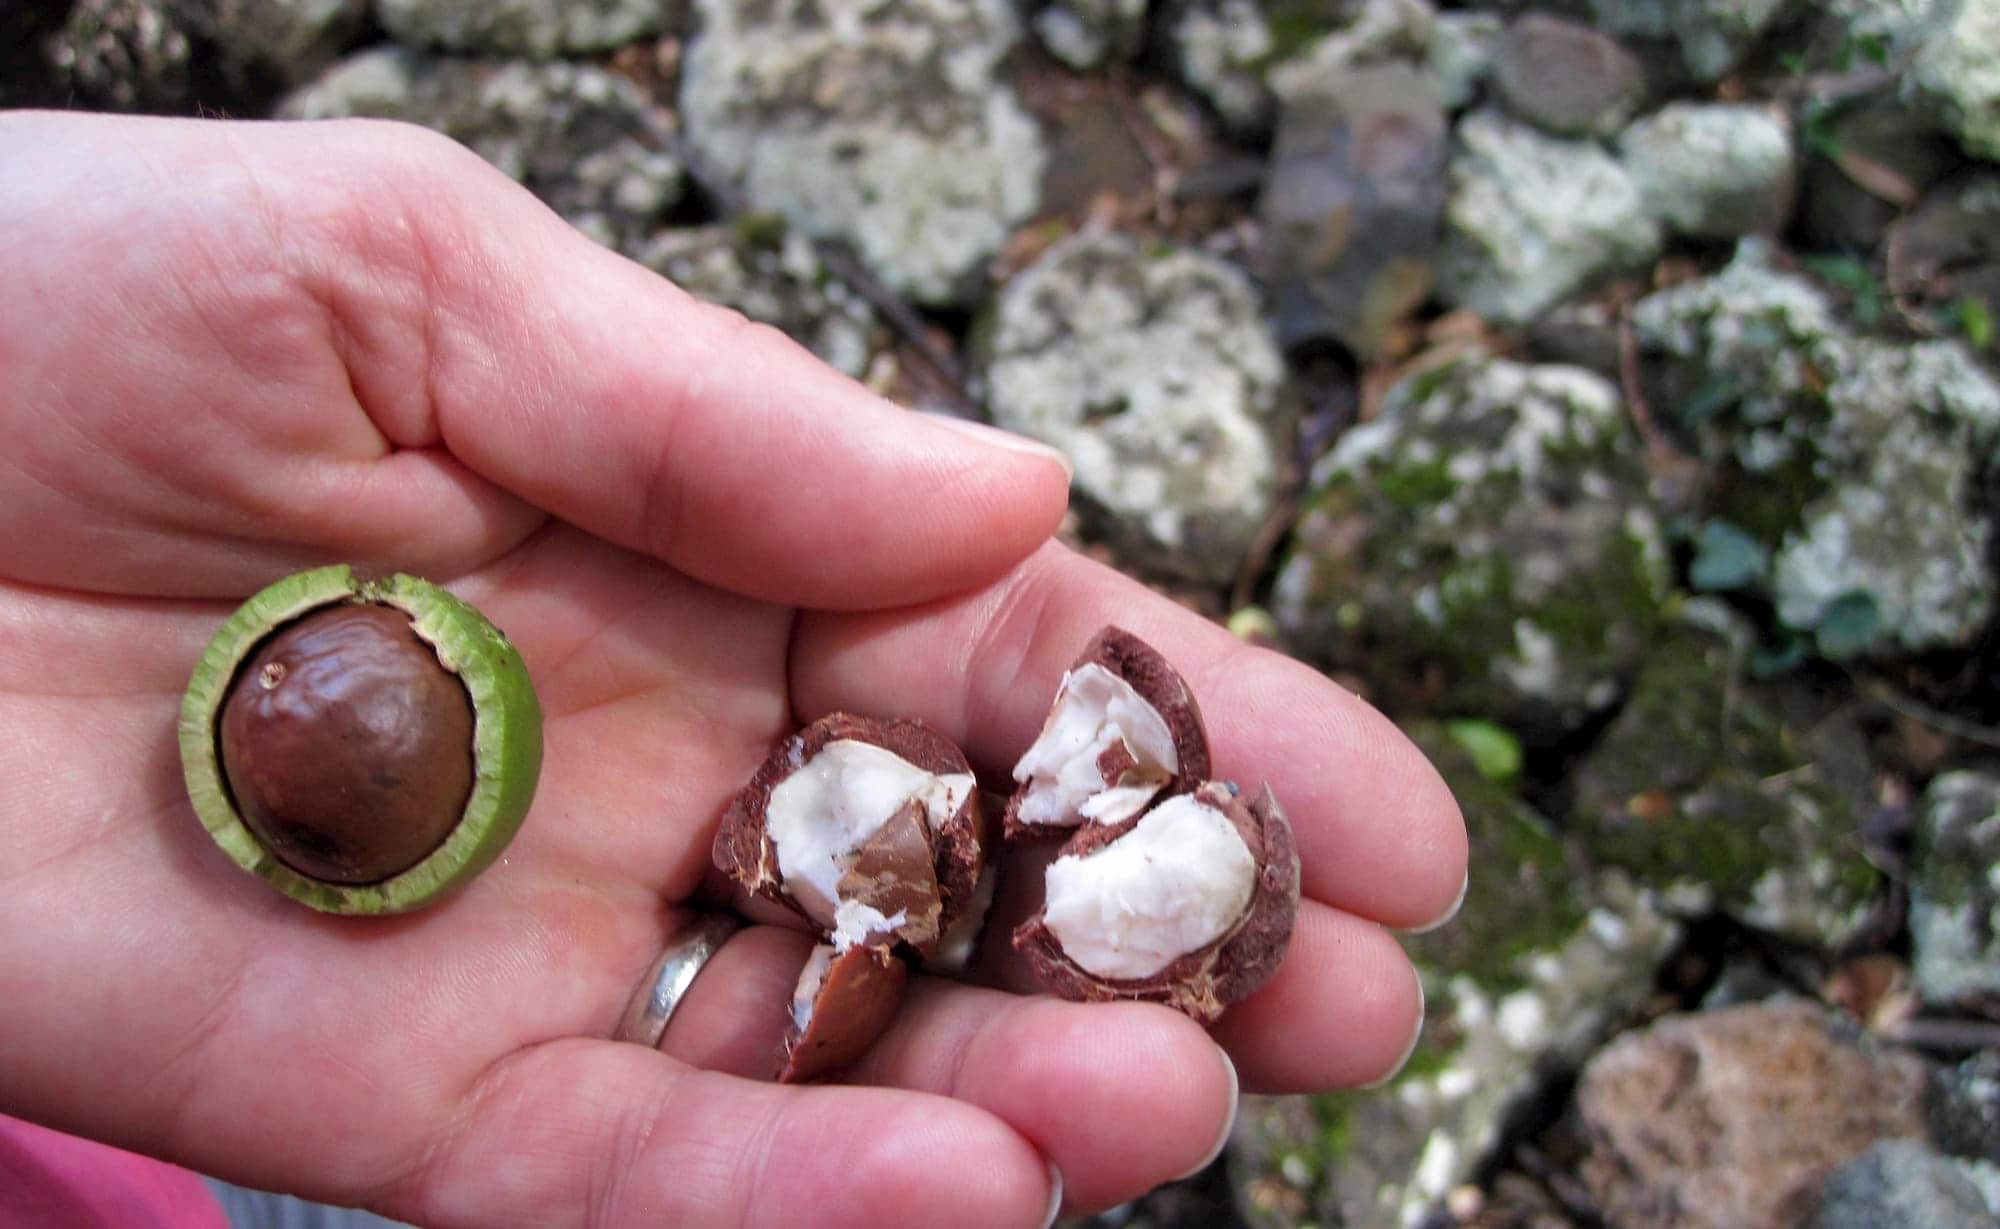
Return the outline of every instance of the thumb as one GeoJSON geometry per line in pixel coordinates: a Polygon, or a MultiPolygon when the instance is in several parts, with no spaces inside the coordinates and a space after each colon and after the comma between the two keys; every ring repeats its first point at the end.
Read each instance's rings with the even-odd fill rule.
{"type": "MultiPolygon", "coordinates": [[[[439,436],[454,456],[487,480],[601,536],[656,556],[698,579],[754,597],[828,609],[902,605],[975,586],[1010,568],[1051,535],[1067,503],[1068,466],[1053,449],[990,428],[907,412],[831,369],[776,330],[696,300],[655,275],[582,237],[498,173],[451,146],[450,174],[440,176],[435,147],[426,152],[422,209],[408,211],[427,260],[429,322],[425,385],[439,436]]],[[[361,124],[361,133],[411,140],[403,130],[361,124]]]]}

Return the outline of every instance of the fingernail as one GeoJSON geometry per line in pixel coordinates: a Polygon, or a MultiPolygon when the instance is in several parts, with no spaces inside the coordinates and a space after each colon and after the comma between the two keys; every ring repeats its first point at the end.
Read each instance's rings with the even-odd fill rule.
{"type": "Polygon", "coordinates": [[[1050,1192],[1046,1215],[1042,1223],[1042,1229],[1052,1229],[1061,1213],[1064,1195],[1064,1185],[1062,1176],[1052,1160],[1046,1162],[1050,1183],[1050,1192]]]}
{"type": "Polygon", "coordinates": [[[977,421],[931,411],[917,411],[932,421],[975,439],[985,446],[1000,448],[1054,460],[1063,467],[1066,474],[1074,477],[1073,465],[1065,454],[1050,445],[977,421]]]}
{"type": "Polygon", "coordinates": [[[1419,927],[1409,929],[1405,933],[1412,935],[1426,934],[1441,928],[1454,920],[1464,905],[1469,887],[1469,868],[1456,898],[1447,910],[1435,920],[1419,927]]]}
{"type": "Polygon", "coordinates": [[[1402,1071],[1413,1056],[1422,1038],[1427,1009],[1426,998],[1422,978],[1412,969],[1412,974],[1415,980],[1419,1009],[1410,1039],[1396,1063],[1380,1078],[1361,1086],[1365,1090],[1378,1089],[1393,1081],[1402,1071]]]}
{"type": "Polygon", "coordinates": [[[1229,1091],[1228,1110],[1221,1132],[1214,1144],[1201,1161],[1175,1180],[1184,1180],[1203,1172],[1219,1157],[1231,1138],[1240,1106],[1240,1084],[1237,1071],[1227,1052],[1218,1048],[1217,1052],[1221,1059],[1228,1078],[1229,1091]]]}

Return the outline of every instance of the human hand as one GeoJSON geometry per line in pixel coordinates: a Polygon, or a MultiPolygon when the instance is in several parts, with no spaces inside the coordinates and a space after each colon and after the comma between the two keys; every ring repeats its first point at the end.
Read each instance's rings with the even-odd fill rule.
{"type": "Polygon", "coordinates": [[[1413,973],[1384,929],[1434,920],[1462,885],[1464,837],[1444,786],[1383,719],[1309,670],[1256,650],[1046,539],[1066,498],[1057,461],[890,408],[764,328],[699,303],[577,235],[466,151],[421,131],[381,124],[239,125],[16,114],[0,121],[0,723],[0,1051],[0,1109],[253,1184],[435,1224],[1037,1224],[1054,1166],[1075,1212],[1126,1199],[1205,1160],[1234,1105],[1232,1054],[1246,1088],[1317,1089],[1380,1077],[1406,1050],[1421,1009],[1413,973]],[[1154,1005],[1081,1005],[920,979],[895,1026],[839,1088],[762,1083],[808,937],[779,925],[751,926],[706,966],[657,1051],[606,1040],[645,968],[715,884],[707,854],[718,813],[781,734],[834,708],[930,720],[995,775],[1032,739],[1061,669],[1099,624],[1115,620],[1156,644],[1190,676],[1225,776],[1270,780],[1297,827],[1307,900],[1285,966],[1212,1034],[1154,1005]],[[389,920],[316,916],[239,873],[210,845],[185,800],[173,734],[181,689],[208,636],[236,601],[282,573],[338,558],[430,575],[477,603],[521,648],[548,712],[544,780],[528,822],[502,862],[437,908],[389,920]]]}

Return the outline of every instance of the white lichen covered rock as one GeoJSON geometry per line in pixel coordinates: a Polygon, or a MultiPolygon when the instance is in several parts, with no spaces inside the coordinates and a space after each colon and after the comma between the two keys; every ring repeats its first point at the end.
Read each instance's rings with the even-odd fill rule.
{"type": "Polygon", "coordinates": [[[1923,1001],[1943,1007],[2000,1006],[2000,777],[1974,772],[1954,772],[1933,780],[1920,805],[1910,904],[1910,930],[1916,987],[1923,1001]]]}
{"type": "Polygon", "coordinates": [[[9,6],[5,37],[29,40],[37,22],[22,11],[44,9],[42,20],[63,23],[44,38],[41,49],[58,85],[72,105],[80,101],[123,110],[179,111],[197,103],[212,110],[243,108],[261,111],[273,94],[312,78],[365,32],[368,21],[368,0],[77,0],[73,3],[9,6]]]}
{"type": "Polygon", "coordinates": [[[1425,988],[1426,1018],[1416,1051],[1402,1073],[1382,1089],[1304,1097],[1246,1099],[1228,1151],[1233,1187],[1246,1220],[1262,1229],[1317,1223],[1363,1229],[1402,1229],[1421,1224],[1452,1188],[1474,1179],[1492,1159],[1514,1115],[1579,1066],[1653,989],[1658,967],[1682,932],[1661,901],[1616,874],[1581,874],[1546,821],[1487,779],[1433,726],[1409,731],[1445,774],[1466,818],[1473,870],[1461,912],[1451,924],[1408,941],[1425,988]]]}
{"type": "Polygon", "coordinates": [[[607,51],[659,30],[663,13],[661,0],[377,0],[376,9],[385,28],[403,43],[481,54],[551,57],[565,53],[607,51]]]}
{"type": "Polygon", "coordinates": [[[1956,341],[1894,343],[1851,334],[1809,279],[1774,268],[1766,245],[1748,240],[1722,273],[1648,296],[1633,311],[1636,338],[1653,355],[1665,406],[1678,414],[1721,468],[1712,511],[1758,535],[1773,557],[1767,587],[1783,623],[1806,633],[1863,604],[1860,629],[1847,628],[1842,652],[1911,650],[1962,645],[1976,635],[1993,611],[1992,582],[1986,562],[1993,526],[1978,500],[1978,484],[2000,444],[2000,387],[1956,341]]]}
{"type": "Polygon", "coordinates": [[[1264,69],[1277,53],[1276,39],[1258,0],[1182,0],[1163,18],[1180,78],[1211,104],[1227,125],[1245,134],[1261,131],[1271,124],[1275,105],[1264,80],[1264,69]]]}
{"type": "Polygon", "coordinates": [[[1948,27],[1925,39],[1911,67],[1910,82],[1937,102],[1944,119],[1967,151],[1982,159],[2000,159],[2000,7],[1987,0],[1963,0],[1948,27]]]}
{"type": "Polygon", "coordinates": [[[1153,573],[1219,582],[1233,577],[1274,499],[1280,460],[1275,442],[1284,364],[1261,319],[1257,293],[1239,269],[1193,249],[1145,244],[1128,236],[1083,236],[1060,242],[1002,289],[982,353],[992,415],[999,426],[1049,442],[1066,453],[1075,466],[1075,488],[1097,533],[1117,545],[1128,564],[1153,573]]]}
{"type": "Polygon", "coordinates": [[[1326,7],[1323,13],[1305,14],[1270,0],[1173,0],[1158,7],[1170,59],[1183,81],[1213,107],[1228,127],[1246,136],[1265,133],[1276,118],[1276,100],[1324,91],[1356,67],[1392,63],[1415,66],[1433,81],[1444,104],[1456,108],[1470,102],[1488,71],[1501,36],[1501,18],[1485,12],[1439,12],[1426,0],[1364,0],[1326,7]]]}
{"type": "Polygon", "coordinates": [[[985,263],[1036,206],[1045,152],[1040,131],[996,72],[1020,36],[1013,8],[1004,0],[946,3],[942,0],[782,0],[752,7],[725,0],[701,0],[699,32],[687,49],[681,89],[682,113],[690,140],[707,162],[741,187],[753,208],[780,215],[809,235],[846,241],[892,288],[927,303],[963,301],[977,288],[985,263]]]}
{"type": "Polygon", "coordinates": [[[1729,238],[1778,232],[1785,224],[1794,195],[1796,171],[1790,122],[1783,111],[1760,105],[1672,103],[1629,127],[1618,142],[1623,162],[1666,227],[1674,233],[1701,238],[1729,238]]]}
{"type": "Polygon", "coordinates": [[[311,119],[351,116],[399,119],[433,128],[463,143],[528,188],[593,240],[631,252],[650,237],[682,193],[681,165],[666,151],[673,131],[672,119],[626,78],[592,66],[565,62],[476,61],[434,57],[394,46],[359,52],[283,103],[282,116],[311,119]]]}
{"type": "Polygon", "coordinates": [[[1430,693],[1449,711],[1496,717],[1536,742],[1562,737],[1615,705],[1641,658],[1667,592],[1665,551],[1618,392],[1599,376],[1578,368],[1471,357],[1408,377],[1389,391],[1379,416],[1344,435],[1314,473],[1310,501],[1276,580],[1271,610],[1299,648],[1360,674],[1390,702],[1430,693]]]}
{"type": "Polygon", "coordinates": [[[1053,56],[1078,71],[1095,68],[1109,60],[1129,60],[1143,49],[1149,0],[1053,0],[1036,13],[1033,24],[1038,37],[1053,56]]]}
{"type": "Polygon", "coordinates": [[[1627,169],[1595,143],[1557,139],[1493,110],[1479,111],[1461,121],[1455,132],[1460,146],[1452,159],[1440,293],[1447,299],[1499,322],[1527,323],[1596,276],[1640,266],[1658,252],[1662,238],[1651,205],[1627,169]]]}
{"type": "Polygon", "coordinates": [[[862,377],[882,345],[874,310],[843,282],[829,274],[811,242],[796,230],[778,223],[767,229],[754,224],[704,226],[663,231],[633,253],[634,257],[700,299],[736,309],[749,318],[778,327],[830,365],[852,377],[862,377]]]}
{"type": "Polygon", "coordinates": [[[1738,66],[1772,28],[1804,6],[1801,0],[1588,0],[1598,28],[1614,37],[1640,44],[1649,43],[1675,47],[1687,73],[1699,81],[1716,81],[1738,66]]]}

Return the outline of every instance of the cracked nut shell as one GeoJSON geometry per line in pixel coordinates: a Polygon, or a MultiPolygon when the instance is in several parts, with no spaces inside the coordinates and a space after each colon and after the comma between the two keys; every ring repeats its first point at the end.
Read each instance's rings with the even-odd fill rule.
{"type": "MultiPolygon", "coordinates": [[[[1230,783],[1206,782],[1193,791],[1196,800],[1224,813],[1245,843],[1256,869],[1250,899],[1236,922],[1214,941],[1174,959],[1151,976],[1122,980],[1095,976],[1070,958],[1040,912],[1018,927],[1012,941],[1042,984],[1063,998],[1081,1001],[1137,1000],[1163,1003],[1207,1025],[1218,1019],[1228,1006],[1256,992],[1276,970],[1289,943],[1299,902],[1300,868],[1291,826],[1268,787],[1247,803],[1230,783]]],[[[1138,826],[1143,814],[1116,825],[1088,825],[1077,831],[1058,856],[1084,856],[1114,843],[1138,826]]]]}
{"type": "Polygon", "coordinates": [[[837,954],[831,946],[815,946],[795,991],[792,1019],[788,1025],[778,1079],[785,1083],[807,1082],[851,1062],[865,1052],[890,1025],[898,1008],[908,976],[907,966],[882,946],[855,946],[837,954]]]}
{"type": "MultiPolygon", "coordinates": [[[[910,920],[894,934],[920,953],[929,954],[975,902],[985,859],[986,831],[979,791],[974,787],[956,811],[932,830],[921,802],[907,802],[854,851],[836,889],[842,899],[870,905],[887,917],[903,909],[910,920]]],[[[832,928],[827,920],[837,902],[798,898],[785,882],[767,820],[773,790],[834,742],[851,741],[873,745],[934,776],[973,775],[963,753],[943,735],[916,721],[884,720],[836,712],[782,741],[727,808],[713,845],[713,862],[748,892],[789,908],[825,934],[832,928]]]]}
{"type": "MultiPolygon", "coordinates": [[[[1179,769],[1157,796],[1155,802],[1190,790],[1210,776],[1210,756],[1205,726],[1192,690],[1160,652],[1129,631],[1113,625],[1100,629],[1069,668],[1069,674],[1089,665],[1098,665],[1127,684],[1160,715],[1171,735],[1179,769]]],[[[1079,816],[1070,823],[1024,823],[1018,815],[1030,788],[1024,783],[1011,794],[1003,818],[1003,839],[1058,839],[1068,836],[1077,825],[1091,826],[1079,816]]],[[[1108,785],[1117,783],[1124,771],[1132,766],[1130,754],[1121,745],[1100,758],[1099,770],[1108,785]]]]}
{"type": "Polygon", "coordinates": [[[190,797],[206,829],[232,861],[294,898],[319,910],[340,913],[392,913],[417,908],[462,885],[497,858],[525,816],[535,789],[541,758],[541,713],[522,661],[507,639],[472,607],[433,584],[407,575],[364,581],[342,565],[291,576],[258,593],[225,622],[198,663],[183,703],[178,734],[190,797]]]}

